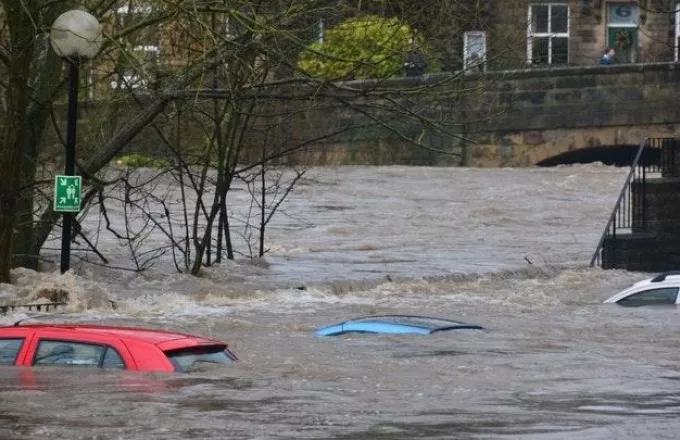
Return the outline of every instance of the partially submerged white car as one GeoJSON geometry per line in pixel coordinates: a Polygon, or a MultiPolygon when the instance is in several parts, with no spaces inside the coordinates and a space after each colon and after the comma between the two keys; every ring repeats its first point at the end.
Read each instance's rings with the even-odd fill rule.
{"type": "Polygon", "coordinates": [[[667,272],[645,280],[636,283],[630,287],[605,300],[604,303],[615,303],[624,306],[634,307],[648,305],[674,305],[680,303],[680,297],[678,293],[680,290],[680,272],[667,272]]]}

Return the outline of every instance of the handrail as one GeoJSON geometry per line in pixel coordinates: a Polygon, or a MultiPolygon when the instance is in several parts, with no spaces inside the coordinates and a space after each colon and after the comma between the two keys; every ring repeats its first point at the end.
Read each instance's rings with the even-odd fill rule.
{"type": "Polygon", "coordinates": [[[609,234],[610,230],[614,225],[622,203],[629,189],[637,167],[642,156],[643,151],[649,144],[649,138],[644,138],[641,142],[639,148],[631,166],[630,170],[621,191],[606,225],[590,262],[590,266],[593,267],[598,260],[605,240],[609,234]]]}

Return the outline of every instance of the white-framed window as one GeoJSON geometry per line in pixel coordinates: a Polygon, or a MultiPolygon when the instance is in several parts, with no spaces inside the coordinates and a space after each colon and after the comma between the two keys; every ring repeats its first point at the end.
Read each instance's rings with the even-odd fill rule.
{"type": "Polygon", "coordinates": [[[569,60],[569,6],[565,3],[536,3],[529,6],[528,14],[527,63],[540,65],[545,64],[567,64],[569,60]]]}
{"type": "Polygon", "coordinates": [[[118,68],[120,73],[117,78],[111,81],[111,88],[116,89],[146,89],[149,85],[149,75],[157,63],[160,50],[156,45],[142,45],[135,46],[124,56],[119,61],[124,64],[118,68]]]}
{"type": "Polygon", "coordinates": [[[325,24],[323,18],[322,19],[321,17],[317,23],[317,31],[316,42],[323,44],[324,42],[325,28],[325,24]]]}
{"type": "MultiPolygon", "coordinates": [[[[140,89],[147,88],[149,84],[148,75],[149,68],[156,65],[160,55],[160,30],[158,24],[152,24],[126,37],[124,43],[128,50],[119,60],[121,64],[118,68],[119,74],[110,84],[112,89],[140,89]]],[[[141,4],[132,7],[122,6],[116,9],[117,21],[122,28],[132,26],[146,20],[154,11],[150,5],[141,4]]]]}
{"type": "Polygon", "coordinates": [[[90,67],[86,73],[86,79],[87,99],[92,102],[95,98],[96,82],[96,73],[94,68],[90,67]]]}
{"type": "Polygon", "coordinates": [[[467,73],[479,73],[485,71],[487,58],[486,33],[483,31],[469,31],[464,33],[463,52],[464,71],[467,73]]]}
{"type": "Polygon", "coordinates": [[[146,89],[149,85],[149,81],[141,75],[134,73],[125,73],[118,76],[117,79],[111,81],[110,85],[112,89],[122,90],[137,89],[146,89]]]}
{"type": "Polygon", "coordinates": [[[675,4],[674,17],[674,59],[676,62],[680,61],[680,3],[675,4]]]}
{"type": "Polygon", "coordinates": [[[226,39],[231,40],[235,39],[237,36],[236,32],[234,32],[234,28],[235,28],[232,23],[229,15],[227,14],[225,17],[225,35],[226,39]]]}

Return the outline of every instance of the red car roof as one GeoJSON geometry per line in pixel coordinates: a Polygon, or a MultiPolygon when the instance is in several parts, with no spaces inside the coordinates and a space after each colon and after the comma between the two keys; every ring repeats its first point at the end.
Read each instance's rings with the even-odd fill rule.
{"type": "Polygon", "coordinates": [[[163,350],[172,349],[177,345],[182,347],[212,344],[227,345],[219,341],[203,337],[180,333],[160,330],[130,327],[74,324],[27,324],[18,326],[6,327],[0,327],[0,336],[3,329],[24,329],[58,331],[73,334],[83,333],[84,334],[113,336],[121,339],[136,340],[154,344],[160,346],[163,350]],[[180,342],[179,344],[172,343],[173,341],[180,342]]]}

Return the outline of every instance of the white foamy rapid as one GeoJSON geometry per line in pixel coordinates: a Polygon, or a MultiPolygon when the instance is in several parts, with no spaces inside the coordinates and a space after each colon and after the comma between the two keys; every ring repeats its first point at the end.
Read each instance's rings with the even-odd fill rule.
{"type": "MultiPolygon", "coordinates": [[[[518,271],[529,283],[532,268],[543,268],[553,274],[587,265],[625,175],[625,170],[599,165],[530,169],[494,169],[383,167],[331,167],[311,169],[284,204],[267,229],[267,253],[263,260],[244,257],[205,269],[199,278],[177,273],[169,253],[156,261],[154,266],[142,273],[102,268],[95,254],[74,251],[74,274],[36,273],[20,269],[14,272],[15,286],[3,286],[0,297],[4,301],[33,301],[50,292],[69,292],[69,311],[111,310],[109,300],[118,302],[118,312],[189,314],[225,314],[228,310],[269,307],[296,309],[306,304],[365,303],[376,296],[375,289],[410,289],[415,281],[454,280],[464,274],[472,283],[492,273],[518,271]]],[[[112,267],[133,268],[126,247],[105,230],[97,241],[99,250],[109,258],[112,267]]],[[[230,202],[230,211],[236,215],[249,207],[247,193],[237,187],[230,202]]],[[[138,251],[147,251],[168,246],[168,239],[156,230],[138,251]]],[[[91,239],[102,222],[97,212],[90,211],[81,222],[91,239]]],[[[166,176],[154,189],[159,194],[167,194],[170,201],[178,197],[174,183],[166,176]]],[[[110,209],[109,215],[114,226],[123,224],[122,209],[110,209]]],[[[245,244],[235,233],[237,250],[245,250],[245,244]]],[[[140,181],[147,177],[140,171],[140,181]]]]}

